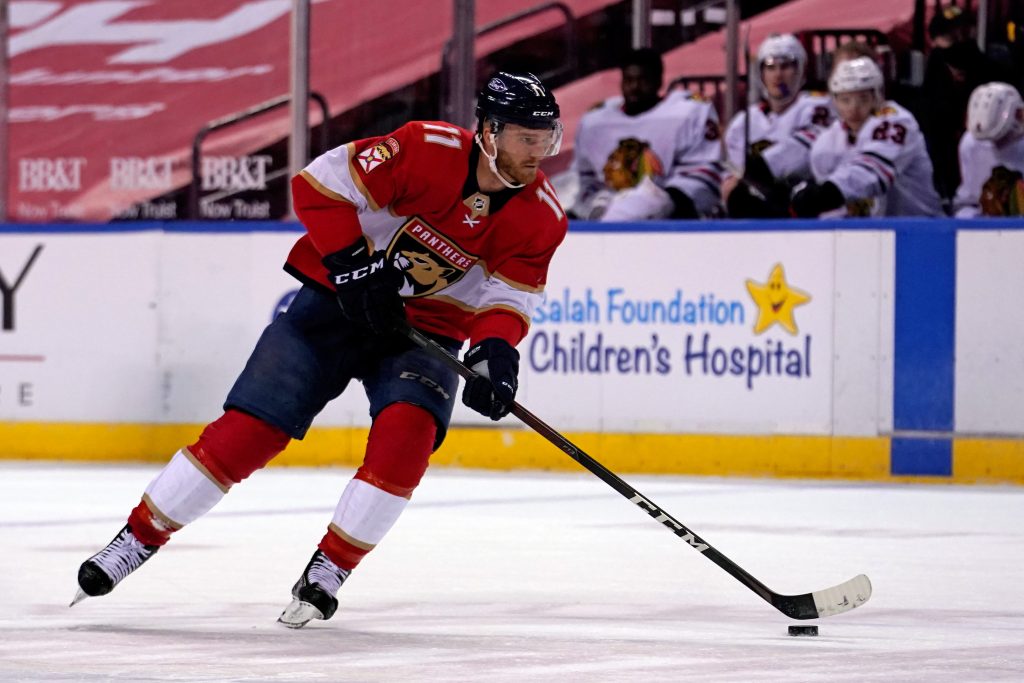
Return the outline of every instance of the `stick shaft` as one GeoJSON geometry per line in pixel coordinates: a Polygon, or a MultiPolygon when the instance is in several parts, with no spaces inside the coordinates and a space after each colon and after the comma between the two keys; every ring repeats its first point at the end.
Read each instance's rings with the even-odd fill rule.
{"type": "Polygon", "coordinates": [[[750,62],[750,28],[748,24],[744,42],[744,63],[746,79],[745,95],[742,109],[744,117],[744,164],[745,166],[747,156],[751,154],[750,127],[750,110],[751,92],[753,85],[753,79],[750,62]]]}
{"type": "MultiPolygon", "coordinates": [[[[632,503],[661,523],[690,546],[701,553],[770,604],[778,608],[776,600],[778,596],[761,582],[654,503],[516,401],[512,403],[511,412],[525,424],[549,441],[632,503]]],[[[441,346],[418,331],[410,327],[404,332],[412,341],[441,360],[464,379],[472,378],[476,374],[441,346]]]]}

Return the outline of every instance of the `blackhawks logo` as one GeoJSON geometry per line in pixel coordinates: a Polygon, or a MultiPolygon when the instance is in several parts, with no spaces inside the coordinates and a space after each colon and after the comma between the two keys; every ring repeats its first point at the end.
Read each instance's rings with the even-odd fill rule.
{"type": "Polygon", "coordinates": [[[608,187],[615,190],[619,190],[636,186],[644,176],[657,176],[663,173],[662,164],[647,142],[634,138],[625,138],[620,141],[617,147],[609,156],[603,168],[605,182],[608,187]]]}
{"type": "Polygon", "coordinates": [[[979,202],[982,209],[982,215],[991,216],[1019,216],[1024,215],[1024,175],[1020,172],[1001,165],[994,168],[990,177],[983,185],[979,202]]]}

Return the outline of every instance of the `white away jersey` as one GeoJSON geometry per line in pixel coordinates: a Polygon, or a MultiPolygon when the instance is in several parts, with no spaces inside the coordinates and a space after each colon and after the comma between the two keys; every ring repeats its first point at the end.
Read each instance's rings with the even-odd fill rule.
{"type": "MultiPolygon", "coordinates": [[[[653,108],[636,116],[629,116],[622,111],[622,96],[610,98],[583,116],[577,130],[574,153],[574,165],[580,181],[580,193],[576,208],[587,206],[601,190],[618,191],[635,187],[647,176],[660,187],[676,187],[692,199],[699,213],[705,215],[712,213],[719,204],[721,142],[717,114],[710,103],[694,97],[688,91],[674,90],[653,108]]],[[[577,215],[587,215],[589,210],[577,210],[577,215]]]]}
{"type": "Polygon", "coordinates": [[[745,165],[745,119],[750,116],[750,144],[753,149],[760,151],[775,177],[804,180],[810,177],[809,162],[810,149],[818,135],[826,129],[835,118],[830,96],[825,94],[801,92],[788,108],[776,115],[765,103],[753,105],[735,115],[729,125],[725,137],[728,161],[741,172],[745,165]]]}
{"type": "Polygon", "coordinates": [[[816,182],[833,182],[847,199],[850,215],[895,216],[943,216],[939,197],[933,185],[933,169],[920,128],[911,113],[894,102],[885,102],[878,112],[870,117],[854,137],[841,121],[834,122],[814,143],[810,156],[811,169],[816,182]]]}
{"type": "Polygon", "coordinates": [[[1024,136],[1001,147],[997,147],[992,141],[976,139],[970,132],[964,132],[959,145],[959,161],[962,180],[954,198],[954,210],[956,217],[967,218],[983,215],[980,199],[983,187],[990,179],[995,168],[1002,166],[1009,170],[1024,173],[1024,136]]]}

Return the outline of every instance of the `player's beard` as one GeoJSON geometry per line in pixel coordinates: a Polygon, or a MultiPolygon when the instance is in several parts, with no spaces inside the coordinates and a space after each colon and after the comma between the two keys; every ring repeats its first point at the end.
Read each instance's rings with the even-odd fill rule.
{"type": "Polygon", "coordinates": [[[661,101],[660,95],[656,92],[652,94],[643,94],[634,96],[628,99],[624,98],[623,111],[627,116],[635,116],[651,109],[661,101]]]}
{"type": "Polygon", "coordinates": [[[498,148],[495,164],[500,173],[505,176],[507,180],[524,185],[529,185],[536,179],[538,166],[527,167],[526,165],[532,162],[525,161],[518,164],[504,151],[498,148]]]}

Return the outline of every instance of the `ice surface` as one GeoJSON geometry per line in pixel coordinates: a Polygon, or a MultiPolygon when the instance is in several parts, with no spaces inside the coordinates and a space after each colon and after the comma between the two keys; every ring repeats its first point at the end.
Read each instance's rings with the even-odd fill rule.
{"type": "Polygon", "coordinates": [[[818,638],[790,638],[785,617],[591,475],[430,471],[398,525],[344,585],[336,617],[293,632],[275,623],[293,584],[318,542],[352,470],[269,468],[238,486],[213,512],[179,533],[169,545],[107,597],[89,599],[69,610],[78,565],[115,535],[157,468],[6,463],[0,471],[0,681],[752,681],[1024,681],[1024,488],[911,486],[626,476],[627,481],[777,592],[800,593],[826,588],[864,571],[875,586],[871,602],[851,612],[820,621],[818,638]]]}

